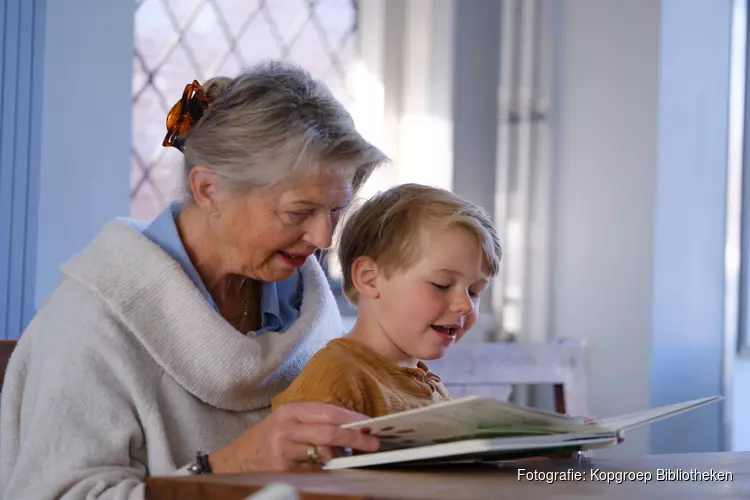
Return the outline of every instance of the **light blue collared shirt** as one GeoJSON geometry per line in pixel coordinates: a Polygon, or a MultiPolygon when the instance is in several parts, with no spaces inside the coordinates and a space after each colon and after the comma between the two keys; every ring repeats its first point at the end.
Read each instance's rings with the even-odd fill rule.
{"type": "MultiPolygon", "coordinates": [[[[290,278],[281,282],[263,282],[261,293],[261,327],[255,334],[262,334],[270,331],[281,332],[287,330],[292,323],[299,318],[302,295],[302,283],[299,270],[296,270],[290,278]]],[[[211,305],[218,313],[218,308],[202,281],[197,271],[190,260],[177,230],[176,219],[184,206],[180,203],[173,203],[151,222],[141,229],[143,235],[159,246],[181,266],[183,270],[211,305]]]]}

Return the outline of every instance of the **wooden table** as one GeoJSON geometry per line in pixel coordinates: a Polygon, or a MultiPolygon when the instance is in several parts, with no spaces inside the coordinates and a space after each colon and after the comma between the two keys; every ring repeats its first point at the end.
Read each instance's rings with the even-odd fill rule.
{"type": "Polygon", "coordinates": [[[708,499],[712,500],[750,498],[750,453],[727,453],[660,455],[623,459],[595,458],[581,462],[570,460],[547,460],[516,462],[511,464],[476,466],[460,468],[400,470],[356,470],[279,474],[256,474],[236,476],[155,477],[148,479],[146,499],[151,500],[212,500],[241,500],[271,483],[284,482],[298,488],[300,499],[396,499],[464,499],[505,498],[532,500],[545,498],[670,499],[708,499]],[[681,480],[667,480],[657,475],[660,471],[682,475],[681,480]],[[558,474],[553,480],[533,479],[533,475],[541,476],[558,474]]]}

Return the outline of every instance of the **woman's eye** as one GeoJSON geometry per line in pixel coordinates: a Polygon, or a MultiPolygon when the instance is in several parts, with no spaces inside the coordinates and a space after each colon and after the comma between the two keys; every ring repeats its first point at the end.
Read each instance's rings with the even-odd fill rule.
{"type": "Polygon", "coordinates": [[[432,283],[433,286],[438,289],[444,291],[449,289],[450,287],[450,285],[443,285],[436,283],[432,283]]]}
{"type": "Polygon", "coordinates": [[[300,223],[310,217],[311,212],[307,211],[300,212],[296,212],[288,212],[288,216],[289,220],[293,223],[300,223]]]}

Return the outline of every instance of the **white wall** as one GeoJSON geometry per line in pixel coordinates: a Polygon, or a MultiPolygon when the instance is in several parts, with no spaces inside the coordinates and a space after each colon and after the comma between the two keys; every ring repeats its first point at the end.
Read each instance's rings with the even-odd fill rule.
{"type": "MultiPolygon", "coordinates": [[[[651,404],[655,406],[722,393],[724,360],[725,234],[727,206],[727,176],[732,0],[663,0],[660,43],[659,144],[655,217],[653,299],[651,404]]],[[[714,451],[723,448],[722,405],[714,405],[652,426],[652,453],[714,451]]]]}
{"type": "MultiPolygon", "coordinates": [[[[590,407],[593,415],[610,416],[650,407],[650,379],[653,218],[657,148],[659,48],[660,3],[654,0],[607,1],[593,0],[567,0],[554,3],[558,25],[557,75],[553,105],[555,148],[554,183],[550,336],[583,338],[590,348],[590,407]]],[[[648,450],[648,431],[633,432],[617,452],[643,453],[648,450]]]]}
{"type": "MultiPolygon", "coordinates": [[[[574,337],[586,340],[590,349],[590,406],[594,415],[610,416],[722,392],[725,198],[731,0],[631,0],[627,1],[567,0],[552,3],[557,11],[556,93],[553,99],[555,149],[553,164],[554,183],[550,333],[554,337],[574,337]]],[[[721,405],[628,434],[626,443],[606,453],[619,454],[712,451],[722,449],[721,405]]]]}

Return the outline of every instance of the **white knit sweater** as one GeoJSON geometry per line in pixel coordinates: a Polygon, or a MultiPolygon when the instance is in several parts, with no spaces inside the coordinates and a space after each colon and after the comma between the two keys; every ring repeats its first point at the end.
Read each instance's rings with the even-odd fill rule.
{"type": "Polygon", "coordinates": [[[108,224],[90,246],[62,267],[63,279],[22,336],[8,368],[0,406],[0,497],[8,500],[81,499],[143,499],[145,477],[177,473],[193,460],[196,450],[211,451],[230,442],[267,413],[272,398],[290,383],[314,352],[343,332],[340,315],[319,263],[311,256],[301,269],[304,289],[299,319],[284,333],[265,333],[257,337],[243,335],[218,316],[175,261],[126,222],[117,219],[108,224]]]}

